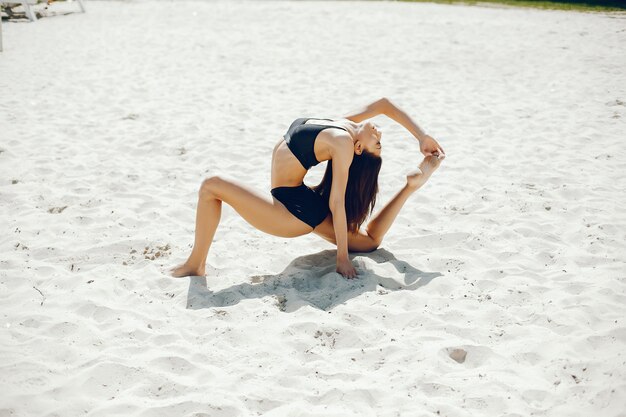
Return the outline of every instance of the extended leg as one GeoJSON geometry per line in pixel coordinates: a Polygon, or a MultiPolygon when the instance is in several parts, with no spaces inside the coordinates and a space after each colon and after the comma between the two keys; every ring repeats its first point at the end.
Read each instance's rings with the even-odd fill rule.
{"type": "Polygon", "coordinates": [[[436,170],[441,161],[436,157],[430,156],[425,158],[420,165],[418,172],[412,173],[407,176],[407,183],[392,199],[386,206],[372,217],[366,228],[367,233],[379,246],[384,236],[392,225],[400,210],[408,198],[427,181],[432,173],[436,170]]]}
{"type": "MultiPolygon", "coordinates": [[[[407,176],[407,183],[392,199],[392,200],[373,216],[365,228],[365,230],[360,230],[356,233],[348,233],[348,247],[350,251],[363,252],[369,252],[377,249],[380,245],[385,235],[393,223],[404,204],[409,197],[426,182],[432,173],[436,170],[441,161],[436,157],[430,156],[425,158],[420,165],[419,170],[407,176]]],[[[333,225],[331,216],[329,215],[324,222],[315,228],[314,232],[331,243],[336,244],[333,225]]]]}
{"type": "Polygon", "coordinates": [[[196,217],[196,224],[194,245],[191,254],[185,263],[176,267],[171,270],[172,275],[177,277],[193,275],[204,275],[206,259],[221,216],[222,201],[232,206],[249,224],[266,233],[282,237],[293,237],[302,235],[312,231],[311,227],[294,216],[279,202],[272,197],[268,198],[249,188],[230,180],[215,176],[204,181],[200,187],[196,217]]]}

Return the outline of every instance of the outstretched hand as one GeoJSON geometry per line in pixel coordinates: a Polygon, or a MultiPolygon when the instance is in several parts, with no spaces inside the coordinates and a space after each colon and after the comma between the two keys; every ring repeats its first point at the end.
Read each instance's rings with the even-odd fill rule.
{"type": "Polygon", "coordinates": [[[344,260],[337,260],[337,267],[336,271],[346,278],[351,279],[356,277],[357,275],[356,269],[354,267],[350,259],[346,259],[344,260]]]}
{"type": "Polygon", "coordinates": [[[445,153],[441,147],[435,139],[428,135],[424,135],[420,141],[420,151],[426,156],[432,155],[438,157],[440,160],[445,158],[445,153]]]}

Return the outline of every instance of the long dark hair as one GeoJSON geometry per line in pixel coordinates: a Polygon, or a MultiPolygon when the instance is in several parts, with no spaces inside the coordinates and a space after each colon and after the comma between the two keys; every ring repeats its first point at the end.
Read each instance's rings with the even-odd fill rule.
{"type": "MultiPolygon", "coordinates": [[[[355,154],[350,165],[345,197],[345,204],[347,224],[349,232],[356,232],[368,216],[373,210],[375,204],[378,191],[378,177],[382,163],[382,158],[364,150],[361,155],[355,154]]],[[[328,201],[330,196],[332,181],[332,160],[327,163],[326,170],[322,179],[318,185],[311,188],[318,193],[328,201]]]]}

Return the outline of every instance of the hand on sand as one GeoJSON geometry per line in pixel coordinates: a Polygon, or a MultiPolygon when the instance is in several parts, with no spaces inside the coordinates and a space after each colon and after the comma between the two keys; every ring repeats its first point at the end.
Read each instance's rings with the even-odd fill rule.
{"type": "Polygon", "coordinates": [[[352,263],[349,259],[344,259],[346,260],[337,260],[337,267],[336,271],[346,278],[349,279],[355,278],[357,276],[357,272],[352,263]]]}
{"type": "Polygon", "coordinates": [[[428,135],[424,135],[420,140],[420,151],[426,156],[434,155],[439,157],[439,159],[445,159],[445,153],[442,148],[435,139],[428,135]]]}
{"type": "Polygon", "coordinates": [[[439,166],[443,158],[439,158],[438,156],[427,156],[420,164],[418,169],[414,171],[407,174],[407,187],[412,190],[416,190],[426,183],[429,178],[432,174],[439,166]]]}
{"type": "Polygon", "coordinates": [[[200,267],[188,265],[186,262],[173,268],[169,271],[171,276],[176,278],[180,277],[193,276],[205,276],[205,266],[200,267]]]}

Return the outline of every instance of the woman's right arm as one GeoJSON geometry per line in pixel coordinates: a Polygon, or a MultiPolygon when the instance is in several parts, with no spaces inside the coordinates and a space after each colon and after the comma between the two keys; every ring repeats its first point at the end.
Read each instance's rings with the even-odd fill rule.
{"type": "Polygon", "coordinates": [[[337,245],[337,272],[347,278],[352,278],[356,277],[357,273],[348,256],[348,242],[347,221],[345,207],[345,193],[347,184],[349,169],[354,153],[352,141],[346,137],[345,140],[338,141],[331,151],[333,176],[329,201],[329,208],[332,214],[336,245],[337,245]]]}
{"type": "Polygon", "coordinates": [[[355,110],[343,116],[343,118],[350,120],[354,122],[359,123],[365,120],[376,116],[382,114],[386,114],[390,101],[384,97],[365,106],[355,110]]]}
{"type": "Polygon", "coordinates": [[[445,153],[441,147],[435,139],[425,133],[417,123],[405,112],[386,97],[382,98],[362,108],[349,113],[342,117],[357,123],[376,116],[382,114],[395,121],[406,129],[419,141],[421,152],[425,155],[436,155],[441,158],[445,157],[445,153]]]}
{"type": "Polygon", "coordinates": [[[369,104],[362,108],[349,113],[343,117],[357,123],[376,116],[382,114],[397,122],[411,132],[418,140],[427,135],[407,114],[386,97],[382,97],[382,98],[369,104]]]}

